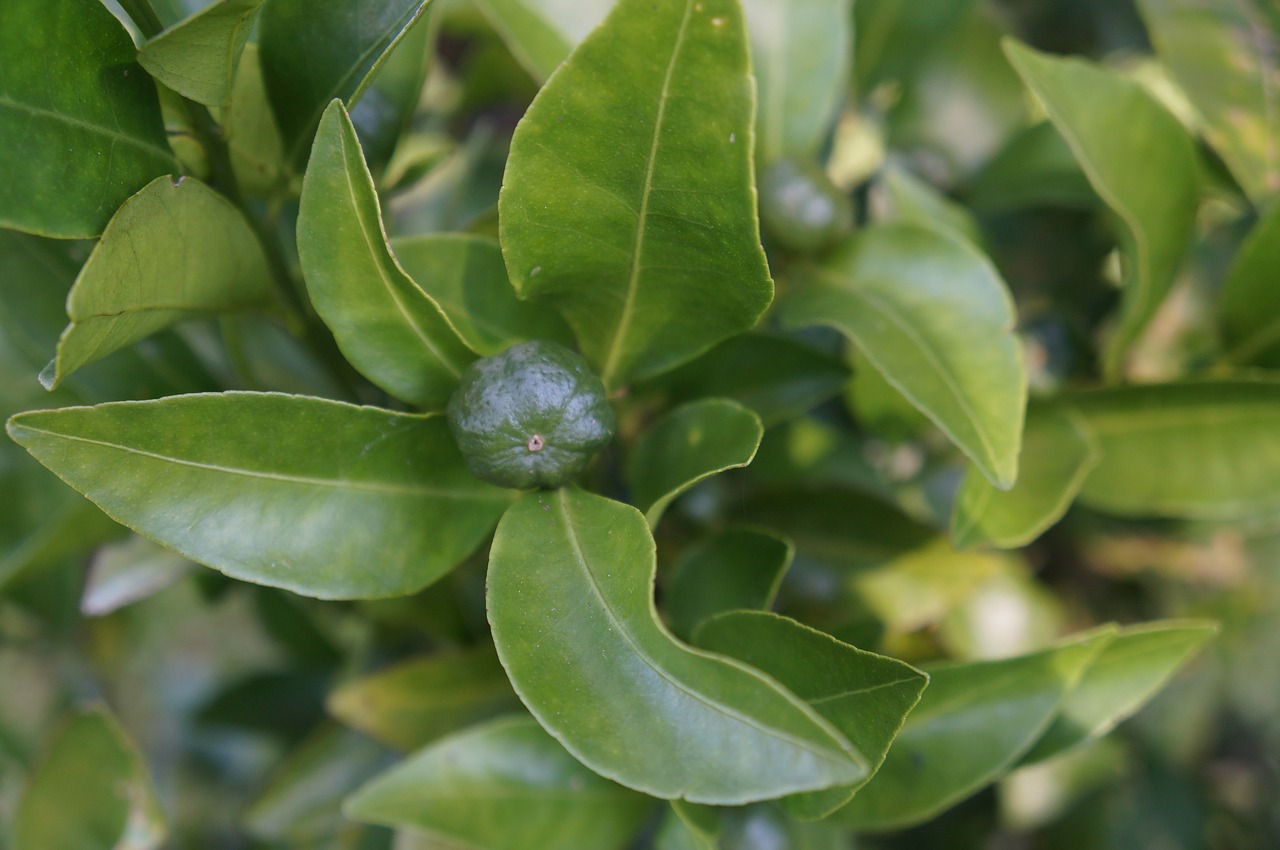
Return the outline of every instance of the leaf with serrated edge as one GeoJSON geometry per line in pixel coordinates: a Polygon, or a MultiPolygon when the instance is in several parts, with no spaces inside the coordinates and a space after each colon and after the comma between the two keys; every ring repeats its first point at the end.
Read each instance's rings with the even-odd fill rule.
{"type": "Polygon", "coordinates": [[[657,553],[643,515],[629,506],[575,490],[525,494],[500,521],[491,552],[488,577],[488,614],[499,655],[518,694],[542,725],[581,761],[600,774],[655,797],[731,805],[859,781],[867,773],[865,759],[822,718],[773,679],[735,661],[687,647],[674,639],[658,621],[651,592],[657,553]]]}
{"type": "Polygon", "coordinates": [[[317,312],[328,326],[346,357],[363,375],[393,395],[426,409],[442,410],[456,387],[460,373],[475,357],[439,307],[402,269],[388,247],[376,191],[348,114],[340,102],[333,101],[322,120],[304,181],[297,228],[299,257],[308,291],[317,312]]]}
{"type": "Polygon", "coordinates": [[[466,471],[443,417],[413,415],[283,394],[231,392],[23,413],[8,420],[8,434],[60,477],[119,522],[185,556],[234,577],[321,598],[359,598],[407,595],[441,577],[481,543],[512,495],[478,481],[466,471]]]}
{"type": "Polygon", "coordinates": [[[737,0],[621,0],[609,17],[576,50],[539,93],[514,132],[500,200],[500,239],[511,279],[521,297],[544,299],[557,308],[573,327],[582,350],[610,388],[669,369],[754,324],[772,299],[772,284],[759,241],[752,157],[753,94],[744,26],[737,0]],[[713,105],[704,98],[708,91],[716,92],[713,105]]]}

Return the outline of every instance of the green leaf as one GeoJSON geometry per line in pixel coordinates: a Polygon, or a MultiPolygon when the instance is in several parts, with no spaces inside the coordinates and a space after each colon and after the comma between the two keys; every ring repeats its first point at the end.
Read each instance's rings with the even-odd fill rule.
{"type": "Polygon", "coordinates": [[[746,333],[734,337],[716,346],[697,359],[661,376],[642,388],[662,390],[675,404],[716,395],[731,398],[756,412],[767,427],[801,415],[822,401],[839,394],[849,377],[849,370],[842,360],[785,337],[759,333],[746,333]]]}
{"type": "Polygon", "coordinates": [[[348,682],[330,694],[327,703],[329,713],[343,722],[397,749],[413,750],[477,721],[491,718],[505,712],[518,709],[520,705],[492,648],[487,645],[473,650],[441,653],[402,663],[372,675],[348,682]]]}
{"type": "Polygon", "coordinates": [[[1205,121],[1204,133],[1255,204],[1280,191],[1280,152],[1275,141],[1280,135],[1280,67],[1275,59],[1280,48],[1280,33],[1268,21],[1264,11],[1248,0],[1139,0],[1138,4],[1158,54],[1205,121]]]}
{"type": "Polygon", "coordinates": [[[969,202],[974,209],[986,212],[998,212],[1041,205],[1089,208],[1097,204],[1098,198],[1067,143],[1051,121],[1044,121],[1015,134],[998,153],[990,159],[976,176],[969,190],[969,202]]]}
{"type": "Polygon", "coordinates": [[[1101,456],[1097,442],[1080,416],[1069,408],[1054,406],[1033,406],[1029,411],[1023,438],[1019,479],[1011,490],[999,491],[971,469],[967,471],[955,501],[951,521],[952,542],[960,549],[985,544],[1008,549],[1022,547],[1037,538],[1064,514],[1101,456]]]}
{"type": "Polygon", "coordinates": [[[185,576],[192,566],[189,561],[141,537],[132,534],[126,540],[98,548],[93,555],[80,604],[80,612],[87,617],[103,616],[154,594],[185,576]]]}
{"type": "Polygon", "coordinates": [[[722,614],[704,622],[695,633],[695,643],[700,647],[731,656],[772,675],[839,729],[869,760],[871,772],[856,784],[791,797],[785,801],[791,814],[808,820],[825,817],[844,804],[875,775],[904,722],[929,682],[929,676],[901,661],[862,650],[789,619],[764,612],[740,611],[722,614]]]}
{"type": "Polygon", "coordinates": [[[519,717],[499,720],[452,735],[423,750],[365,785],[345,803],[346,816],[363,821],[406,827],[438,839],[445,846],[484,850],[614,850],[625,845],[647,814],[652,802],[591,772],[574,759],[532,719],[519,717]]]}
{"type": "Polygon", "coordinates": [[[850,337],[887,380],[925,413],[973,460],[984,476],[1005,490],[1015,481],[1026,397],[1026,376],[1021,349],[1013,332],[1014,314],[1011,298],[997,271],[980,251],[950,234],[913,225],[891,224],[870,228],[837,250],[782,307],[783,322],[791,326],[832,325],[850,337]]]}
{"type": "Polygon", "coordinates": [[[403,271],[388,247],[376,192],[351,121],[342,104],[336,101],[327,110],[319,128],[303,186],[297,231],[300,260],[310,298],[349,361],[366,377],[391,394],[426,409],[442,409],[455,388],[462,369],[475,358],[436,303],[403,271]]]}
{"type": "Polygon", "coordinates": [[[386,762],[386,751],[361,735],[330,726],[323,726],[293,750],[276,766],[270,781],[243,816],[245,830],[255,838],[297,846],[320,847],[347,824],[339,811],[342,799],[379,771],[386,762]]]}
{"type": "Polygon", "coordinates": [[[1160,690],[1189,658],[1218,633],[1218,624],[1201,621],[1163,621],[1143,624],[1121,629],[1093,663],[1068,697],[1058,717],[1023,760],[1027,764],[1050,758],[1068,749],[1107,734],[1120,722],[1136,713],[1160,690]]]}
{"type": "Polygon", "coordinates": [[[402,268],[440,307],[461,338],[471,349],[485,356],[496,354],[517,343],[535,339],[551,340],[568,346],[572,344],[572,334],[557,313],[544,305],[519,300],[511,287],[498,243],[485,237],[461,233],[443,233],[392,239],[391,248],[402,268]]]}
{"type": "Polygon", "coordinates": [[[657,619],[651,592],[656,548],[643,516],[633,508],[574,489],[524,495],[500,522],[491,552],[488,579],[488,611],[499,656],[518,694],[534,715],[574,756],[600,774],[656,797],[729,805],[854,782],[867,774],[864,759],[828,723],[768,676],[733,661],[686,647],[674,640],[657,619]]]}
{"type": "Polygon", "coordinates": [[[949,232],[977,246],[981,245],[983,241],[978,223],[967,209],[949,198],[930,184],[901,167],[891,166],[885,170],[883,178],[884,191],[892,208],[891,220],[949,232]]]}
{"type": "Polygon", "coordinates": [[[1275,285],[1280,272],[1280,204],[1273,204],[1253,228],[1240,248],[1223,282],[1219,305],[1221,325],[1228,360],[1238,364],[1258,362],[1273,366],[1280,363],[1280,288],[1275,285]]]}
{"type": "Polygon", "coordinates": [[[644,512],[651,527],[656,525],[672,500],[704,479],[723,471],[748,465],[756,453],[763,435],[763,425],[755,414],[735,401],[713,398],[691,403],[675,409],[656,422],[636,440],[627,467],[633,502],[644,512]]]}
{"type": "Polygon", "coordinates": [[[221,0],[198,14],[162,32],[144,43],[138,53],[138,62],[159,82],[187,98],[209,106],[223,106],[230,99],[237,65],[253,24],[256,13],[263,0],[221,0]]]}
{"type": "Polygon", "coordinates": [[[546,299],[566,317],[586,355],[610,388],[669,369],[754,324],[773,296],[756,220],[752,160],[752,87],[742,15],[734,0],[621,0],[604,24],[587,38],[539,93],[514,133],[500,203],[501,240],[509,274],[520,296],[546,299]],[[714,104],[708,105],[705,92],[715,92],[714,104]]]}
{"type": "Polygon", "coordinates": [[[424,12],[430,0],[367,0],[356,5],[342,0],[272,0],[262,8],[259,24],[262,69],[266,87],[284,142],[285,158],[298,172],[303,170],[314,133],[331,101],[338,99],[348,106],[356,102],[372,80],[385,58],[424,12]]]}
{"type": "Polygon", "coordinates": [[[59,238],[88,237],[99,235],[117,206],[156,176],[178,170],[178,164],[168,146],[154,85],[134,60],[135,50],[128,34],[99,0],[68,0],[51,7],[45,0],[6,0],[0,7],[0,55],[5,57],[4,73],[0,77],[0,169],[6,176],[0,183],[0,226],[59,238]]]}
{"type": "Polygon", "coordinates": [[[614,0],[577,0],[571,4],[552,0],[476,0],[476,4],[486,15],[519,62],[541,83],[567,58],[574,47],[587,36],[593,28],[603,20],[614,4],[614,0]]]}
{"type": "Polygon", "coordinates": [[[766,165],[782,157],[815,158],[830,130],[845,94],[852,51],[852,0],[744,0],[759,101],[757,128],[758,161],[766,165]]]}
{"type": "Polygon", "coordinates": [[[1280,508],[1280,382],[1257,380],[1205,381],[1105,389],[1068,396],[1068,400],[1078,408],[1101,447],[1101,460],[1084,481],[1079,500],[1101,510],[1127,516],[1165,516],[1224,521],[1274,515],[1280,508]]]}
{"type": "Polygon", "coordinates": [[[355,598],[403,595],[419,590],[455,566],[483,540],[511,496],[468,475],[442,417],[421,417],[296,396],[238,392],[186,396],[21,414],[9,420],[8,433],[39,460],[119,522],[197,562],[207,564],[234,577],[322,598],[355,598]]]}
{"type": "Polygon", "coordinates": [[[56,358],[40,379],[49,390],[59,385],[70,373],[183,319],[219,313],[270,307],[273,302],[270,273],[264,252],[245,218],[228,200],[195,179],[159,177],[123,204],[114,216],[81,271],[66,301],[70,322],[59,341],[56,358]]]}
{"type": "Polygon", "coordinates": [[[730,808],[713,808],[674,802],[661,823],[653,846],[658,850],[783,850],[847,850],[851,845],[851,837],[845,828],[825,822],[801,822],[788,817],[776,806],[767,804],[730,808]]]}
{"type": "Polygon", "coordinates": [[[725,531],[686,551],[673,569],[671,578],[665,587],[663,611],[673,633],[686,640],[700,622],[718,613],[740,609],[769,609],[794,555],[790,542],[768,532],[745,528],[725,531]]]}
{"type": "Polygon", "coordinates": [[[351,107],[350,114],[373,172],[379,175],[390,160],[401,137],[407,128],[422,94],[434,47],[435,26],[429,9],[413,24],[386,57],[363,94],[351,107]]]}
{"type": "Polygon", "coordinates": [[[284,159],[283,143],[268,101],[261,67],[258,44],[246,44],[237,67],[229,103],[223,112],[223,131],[226,137],[232,168],[238,184],[243,191],[261,195],[269,194],[282,180],[289,168],[284,159]]]}
{"type": "Polygon", "coordinates": [[[1126,231],[1124,245],[1127,264],[1122,305],[1118,326],[1107,350],[1105,366],[1110,375],[1120,374],[1127,354],[1170,289],[1186,247],[1190,243],[1198,201],[1198,167],[1194,146],[1180,123],[1138,83],[1075,59],[1053,58],[1006,39],[1005,52],[1019,74],[1044,105],[1054,125],[1065,138],[1095,190],[1124,223],[1126,231]]]}
{"type": "Polygon", "coordinates": [[[929,667],[929,686],[908,718],[878,773],[834,818],[839,822],[868,832],[895,829],[921,823],[1000,777],[1013,767],[1049,726],[1070,690],[1111,639],[1114,632],[1102,631],[1048,650],[1008,659],[929,667]]]}
{"type": "Polygon", "coordinates": [[[104,707],[92,707],[80,713],[61,728],[30,779],[14,813],[12,837],[17,850],[85,850],[89,848],[128,848],[132,850],[152,850],[163,845],[167,830],[146,766],[134,745],[104,707]]]}

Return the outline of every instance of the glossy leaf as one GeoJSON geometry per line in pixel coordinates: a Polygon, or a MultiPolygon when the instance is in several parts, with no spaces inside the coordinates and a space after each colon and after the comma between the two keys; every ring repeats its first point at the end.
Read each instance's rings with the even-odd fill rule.
{"type": "Polygon", "coordinates": [[[613,5],[613,0],[577,0],[571,4],[552,0],[477,0],[477,6],[483,10],[517,59],[541,83],[568,57],[573,48],[598,24],[603,20],[613,5]]]}
{"type": "Polygon", "coordinates": [[[849,80],[853,20],[850,0],[744,0],[759,104],[757,112],[757,157],[763,165],[785,156],[814,159],[830,131],[849,80]]]}
{"type": "Polygon", "coordinates": [[[1274,515],[1280,507],[1280,383],[1259,379],[1110,388],[1070,396],[1098,441],[1102,458],[1083,483],[1080,500],[1103,511],[1132,516],[1163,516],[1224,520],[1274,515]]]}
{"type": "Polygon", "coordinates": [[[69,0],[52,6],[44,0],[6,0],[0,7],[0,55],[5,57],[0,83],[0,168],[6,176],[0,183],[0,226],[61,238],[97,236],[119,205],[155,176],[176,171],[179,166],[168,146],[154,85],[135,61],[135,49],[128,34],[99,0],[69,0]]]}
{"type": "Polygon", "coordinates": [[[230,101],[223,112],[222,119],[232,168],[238,184],[243,191],[263,195],[267,194],[282,182],[289,169],[284,159],[283,143],[268,101],[257,44],[249,43],[243,49],[234,79],[230,101]]]}
{"type": "Polygon", "coordinates": [[[220,313],[270,307],[273,302],[270,273],[263,250],[245,218],[229,201],[195,179],[159,177],[123,204],[114,216],[81,271],[67,299],[67,312],[71,321],[59,340],[56,359],[40,378],[47,388],[56,387],[73,371],[183,319],[220,313]]]}
{"type": "Polygon", "coordinates": [[[304,181],[298,223],[298,243],[301,266],[313,304],[353,366],[388,393],[427,409],[442,409],[455,388],[462,369],[475,358],[436,303],[403,271],[388,247],[377,196],[354,129],[344,107],[336,100],[325,113],[304,181]]]}
{"type": "Polygon", "coordinates": [[[509,494],[476,481],[466,471],[442,417],[419,417],[310,398],[264,393],[229,393],[196,395],[21,414],[8,422],[9,435],[114,519],[193,560],[242,579],[327,599],[402,595],[416,591],[448,571],[479,544],[509,500],[509,494]],[[382,553],[371,564],[369,552],[382,553]]]}
{"type": "Polygon", "coordinates": [[[328,697],[327,706],[329,713],[343,722],[397,749],[414,750],[476,721],[489,719],[502,713],[518,709],[520,705],[492,648],[486,646],[475,650],[441,653],[402,663],[374,674],[343,684],[328,697]]]}
{"type": "Polygon", "coordinates": [[[772,287],[757,231],[752,162],[752,88],[743,21],[736,3],[728,0],[621,0],[609,18],[583,42],[533,101],[513,136],[500,203],[500,234],[509,274],[520,296],[545,299],[560,310],[574,330],[584,353],[610,388],[665,371],[754,324],[772,298],[772,287]],[[714,110],[708,108],[703,92],[716,91],[714,110]]]}
{"type": "Polygon", "coordinates": [[[740,609],[769,609],[794,555],[790,542],[768,532],[745,528],[725,531],[686,551],[672,571],[671,579],[666,585],[662,609],[674,634],[687,640],[699,623],[715,614],[740,609]]]}
{"type": "Polygon", "coordinates": [[[838,358],[786,337],[759,333],[747,333],[736,336],[713,348],[697,359],[661,376],[645,387],[662,390],[676,403],[714,396],[730,397],[756,412],[767,427],[803,414],[822,401],[837,395],[848,380],[849,368],[838,358]]]}
{"type": "Polygon", "coordinates": [[[1161,689],[1187,660],[1218,633],[1217,624],[1201,621],[1164,621],[1144,624],[1121,629],[1103,650],[1068,697],[1059,715],[1044,735],[1023,759],[1025,764],[1041,761],[1087,741],[1106,735],[1119,723],[1134,714],[1161,689]]]}
{"type": "Polygon", "coordinates": [[[153,850],[163,845],[167,830],[146,766],[135,747],[105,707],[92,707],[78,714],[60,729],[29,781],[14,813],[12,836],[15,850],[85,850],[89,848],[129,848],[133,850],[153,850]]]}
{"type": "Polygon", "coordinates": [[[1241,246],[1223,282],[1219,306],[1223,337],[1230,361],[1241,364],[1260,362],[1273,366],[1280,362],[1280,289],[1275,285],[1280,272],[1280,204],[1274,204],[1254,226],[1248,237],[1241,246]]]}
{"type": "Polygon", "coordinates": [[[187,98],[209,106],[222,106],[230,99],[237,65],[253,24],[256,13],[263,0],[220,0],[196,15],[166,30],[144,43],[138,53],[138,61],[156,80],[187,98]]]}
{"type": "Polygon", "coordinates": [[[1000,777],[1013,767],[1052,722],[1064,699],[1113,636],[1108,630],[1048,650],[1009,659],[929,667],[929,686],[906,721],[875,778],[834,816],[839,822],[866,831],[894,830],[922,822],[1000,777]]]}
{"type": "Polygon", "coordinates": [[[372,171],[380,177],[407,128],[422,94],[434,47],[435,27],[429,10],[414,22],[385,58],[362,95],[352,105],[350,113],[372,171]]]}
{"type": "Polygon", "coordinates": [[[156,593],[185,576],[192,566],[189,561],[138,536],[132,536],[124,541],[100,547],[94,552],[80,605],[81,613],[87,616],[103,616],[156,593]]]}
{"type": "Polygon", "coordinates": [[[469,729],[437,742],[368,783],[345,803],[346,816],[363,821],[406,827],[437,839],[446,846],[491,850],[612,850],[625,846],[649,810],[651,801],[592,773],[573,758],[531,718],[507,718],[469,729]]]}
{"type": "Polygon", "coordinates": [[[634,503],[643,510],[650,525],[655,526],[672,500],[701,481],[717,473],[749,464],[758,449],[764,431],[760,421],[752,411],[729,399],[705,399],[675,409],[655,423],[636,440],[627,468],[634,503]]]}
{"type": "Polygon", "coordinates": [[[1015,481],[1026,395],[1026,375],[1021,350],[1013,331],[1013,306],[1005,285],[988,259],[972,246],[944,232],[911,225],[890,224],[872,228],[836,250],[823,266],[812,271],[808,284],[783,305],[783,321],[792,326],[831,325],[850,337],[887,380],[925,413],[973,460],[984,475],[999,487],[1008,488],[1015,481]]]}
{"type": "Polygon", "coordinates": [[[353,4],[339,0],[272,0],[263,7],[259,23],[260,54],[266,87],[284,142],[285,159],[298,171],[303,171],[316,129],[332,100],[338,99],[348,106],[359,99],[389,53],[423,13],[430,0],[374,0],[353,4]]]}
{"type": "Polygon", "coordinates": [[[844,804],[876,774],[905,719],[919,700],[929,680],[927,675],[898,660],[862,650],[795,621],[765,612],[740,611],[722,614],[704,622],[694,634],[697,646],[731,656],[772,675],[839,729],[869,760],[871,773],[857,784],[790,797],[786,802],[790,813],[808,820],[825,817],[844,804]]]}
{"type": "Polygon", "coordinates": [[[1100,453],[1096,440],[1080,416],[1069,408],[1042,406],[1029,410],[1023,438],[1019,480],[1010,491],[998,491],[972,469],[967,472],[955,501],[951,521],[952,542],[961,548],[984,544],[1004,548],[1017,548],[1028,544],[1061,518],[1074,499],[1088,474],[1098,462],[1100,453]]]}
{"type": "Polygon", "coordinates": [[[536,339],[556,341],[568,346],[572,343],[571,333],[558,314],[546,306],[517,299],[509,281],[498,243],[485,237],[459,233],[443,233],[392,239],[391,248],[402,268],[441,308],[459,335],[471,349],[485,356],[496,354],[516,343],[536,339]]]}
{"type": "Polygon", "coordinates": [[[1127,261],[1120,321],[1106,353],[1106,368],[1112,375],[1120,373],[1127,353],[1169,291],[1192,232],[1198,201],[1198,168],[1193,144],[1177,119],[1136,82],[1078,60],[1050,57],[1007,39],[1004,51],[1025,82],[1043,103],[1056,128],[1064,136],[1097,193],[1122,220],[1127,232],[1124,244],[1127,261]]]}
{"type": "Polygon", "coordinates": [[[1250,0],[1212,0],[1203,3],[1190,0],[1140,0],[1138,4],[1158,54],[1205,121],[1204,133],[1255,204],[1280,191],[1280,151],[1275,140],[1280,137],[1280,66],[1275,58],[1280,47],[1280,32],[1250,0]]]}
{"type": "Polygon", "coordinates": [[[813,711],[769,677],[733,661],[692,649],[674,640],[657,619],[651,591],[655,564],[655,545],[642,515],[633,508],[574,489],[524,495],[502,519],[492,546],[488,577],[488,612],[498,653],[519,695],[534,715],[574,756],[600,774],[652,796],[729,805],[857,781],[867,773],[863,757],[813,711]]]}

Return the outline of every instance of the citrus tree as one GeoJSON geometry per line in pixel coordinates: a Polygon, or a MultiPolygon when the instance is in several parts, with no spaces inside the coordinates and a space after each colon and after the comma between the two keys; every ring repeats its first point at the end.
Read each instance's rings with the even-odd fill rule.
{"type": "Polygon", "coordinates": [[[1247,742],[1278,743],[1272,605],[1280,487],[1280,351],[1280,14],[1265,2],[1166,0],[1111,4],[872,0],[199,0],[6,0],[0,7],[0,397],[7,420],[0,544],[0,806],[15,850],[179,846],[535,850],[988,846],[995,831],[1054,846],[1267,846],[1276,771],[1247,742]],[[1110,736],[1172,682],[1178,694],[1110,736]],[[1214,653],[1186,666],[1226,626],[1214,653]]]}

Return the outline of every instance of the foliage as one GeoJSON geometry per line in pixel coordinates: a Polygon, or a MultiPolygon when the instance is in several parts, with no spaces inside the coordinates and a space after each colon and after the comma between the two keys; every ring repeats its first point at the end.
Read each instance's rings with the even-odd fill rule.
{"type": "Polygon", "coordinates": [[[1274,846],[1280,776],[1260,752],[1277,749],[1280,556],[1280,304],[1280,12],[1256,0],[1072,3],[1065,0],[211,0],[4,0],[0,19],[0,406],[10,439],[0,450],[0,845],[30,850],[207,846],[259,848],[692,848],[981,847],[1005,839],[1037,847],[1274,846]]]}

